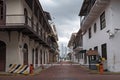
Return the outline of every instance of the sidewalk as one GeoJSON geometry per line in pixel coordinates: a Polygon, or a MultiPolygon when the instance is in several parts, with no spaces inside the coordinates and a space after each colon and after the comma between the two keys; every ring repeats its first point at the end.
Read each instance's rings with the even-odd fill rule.
{"type": "MultiPolygon", "coordinates": [[[[88,71],[89,74],[99,74],[101,73],[97,70],[92,70],[85,66],[80,65],[82,66],[80,67],[82,68],[87,71],[88,71]]],[[[105,71],[104,70],[103,75],[120,75],[120,72],[115,72],[105,71]]]]}
{"type": "Polygon", "coordinates": [[[32,76],[30,75],[36,75],[40,73],[42,71],[50,67],[51,66],[53,65],[49,64],[46,64],[48,65],[44,65],[44,67],[42,66],[38,67],[35,69],[33,74],[22,74],[14,73],[4,72],[0,72],[0,76],[30,76],[28,75],[32,76]]]}

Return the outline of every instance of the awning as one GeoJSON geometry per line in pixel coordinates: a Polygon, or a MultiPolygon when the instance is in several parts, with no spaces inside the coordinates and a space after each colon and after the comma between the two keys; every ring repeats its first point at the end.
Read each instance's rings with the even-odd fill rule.
{"type": "Polygon", "coordinates": [[[90,50],[85,53],[89,56],[95,55],[98,55],[98,52],[95,50],[90,50]]]}

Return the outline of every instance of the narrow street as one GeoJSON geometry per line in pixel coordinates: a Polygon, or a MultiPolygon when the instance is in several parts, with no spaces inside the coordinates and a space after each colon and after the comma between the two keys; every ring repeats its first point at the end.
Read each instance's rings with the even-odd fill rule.
{"type": "Polygon", "coordinates": [[[94,74],[90,74],[90,72],[86,70],[79,65],[75,64],[71,64],[73,65],[67,63],[67,65],[64,61],[64,63],[53,66],[47,69],[42,71],[40,74],[36,75],[32,76],[34,75],[26,76],[20,76],[22,75],[18,76],[0,76],[0,80],[119,80],[120,78],[120,76],[118,75],[106,75],[94,74]]]}

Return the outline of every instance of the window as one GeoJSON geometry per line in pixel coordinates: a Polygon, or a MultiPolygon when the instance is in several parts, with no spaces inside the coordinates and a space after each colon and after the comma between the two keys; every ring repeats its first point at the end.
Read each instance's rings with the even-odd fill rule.
{"type": "Polygon", "coordinates": [[[40,64],[42,64],[42,50],[40,50],[40,64]]]}
{"type": "Polygon", "coordinates": [[[89,40],[91,37],[91,28],[89,28],[89,40]]]}
{"type": "Polygon", "coordinates": [[[36,32],[39,33],[39,30],[38,23],[36,23],[36,32]]]}
{"type": "Polygon", "coordinates": [[[3,0],[0,0],[0,20],[3,20],[3,0]]]}
{"type": "Polygon", "coordinates": [[[25,24],[28,24],[28,13],[26,7],[24,10],[25,20],[25,24]]]}
{"type": "Polygon", "coordinates": [[[96,33],[97,29],[96,22],[94,25],[94,33],[96,33]]]}
{"type": "Polygon", "coordinates": [[[92,61],[96,60],[96,55],[92,55],[91,58],[92,61]]]}
{"type": "Polygon", "coordinates": [[[98,47],[96,46],[95,48],[94,46],[94,50],[98,51],[98,47]]]}
{"type": "Polygon", "coordinates": [[[31,25],[33,30],[34,28],[33,24],[34,26],[34,24],[33,20],[34,22],[33,18],[34,19],[32,15],[31,20],[31,25]]]}
{"type": "Polygon", "coordinates": [[[100,17],[100,28],[101,30],[105,28],[106,26],[105,16],[105,12],[103,12],[100,17]]]}

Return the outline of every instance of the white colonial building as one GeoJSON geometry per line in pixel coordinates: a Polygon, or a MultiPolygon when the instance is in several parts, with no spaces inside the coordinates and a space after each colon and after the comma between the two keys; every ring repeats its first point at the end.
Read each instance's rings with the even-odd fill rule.
{"type": "Polygon", "coordinates": [[[51,26],[50,26],[48,21],[51,20],[49,13],[44,11],[43,10],[39,1],[40,0],[0,0],[0,71],[8,71],[8,69],[10,64],[17,64],[28,65],[33,64],[35,68],[36,67],[40,66],[42,64],[46,64],[52,62],[53,62],[54,57],[56,54],[56,50],[58,50],[57,42],[55,38],[49,34],[52,34],[53,32],[51,26]],[[53,46],[54,48],[54,49],[52,48],[53,46]],[[55,47],[56,45],[57,47],[55,47]]]}
{"type": "Polygon", "coordinates": [[[82,7],[80,11],[79,15],[81,19],[81,28],[83,32],[83,49],[88,50],[92,49],[93,50],[97,50],[100,56],[106,59],[107,68],[109,71],[116,72],[120,72],[120,40],[120,0],[84,0],[83,3],[82,7]]]}

